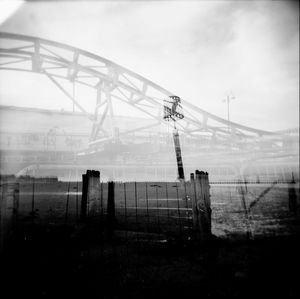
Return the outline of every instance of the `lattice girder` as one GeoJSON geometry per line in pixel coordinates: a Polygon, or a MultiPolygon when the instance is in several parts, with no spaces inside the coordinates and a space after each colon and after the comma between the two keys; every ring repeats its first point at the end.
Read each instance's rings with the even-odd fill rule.
{"type": "MultiPolygon", "coordinates": [[[[33,72],[41,73],[49,78],[81,112],[85,113],[92,123],[89,146],[95,147],[100,143],[114,138],[115,130],[115,115],[112,103],[120,101],[135,108],[143,114],[149,116],[154,120],[153,127],[165,123],[162,116],[163,110],[163,100],[173,94],[155,83],[127,69],[102,57],[80,49],[64,44],[34,37],[7,33],[0,33],[0,69],[33,72]],[[66,89],[62,81],[85,85],[96,90],[97,97],[93,115],[87,112],[85,108],[66,89]],[[103,129],[105,118],[109,118],[110,127],[109,131],[103,129]]],[[[256,129],[231,122],[210,113],[182,99],[182,105],[185,117],[178,124],[178,130],[196,139],[199,133],[210,133],[211,138],[233,142],[237,139],[250,138],[255,138],[267,135],[274,135],[274,133],[256,129]]],[[[120,131],[119,136],[126,135],[130,131],[120,131]]],[[[152,126],[138,127],[136,132],[152,126]]]]}

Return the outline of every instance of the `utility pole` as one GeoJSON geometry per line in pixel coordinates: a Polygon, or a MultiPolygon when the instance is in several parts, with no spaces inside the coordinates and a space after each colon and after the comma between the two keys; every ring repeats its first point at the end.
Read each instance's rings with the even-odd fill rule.
{"type": "Polygon", "coordinates": [[[231,95],[227,95],[225,99],[222,100],[222,101],[227,103],[227,114],[228,128],[228,132],[230,132],[230,123],[229,125],[230,119],[230,110],[229,108],[231,99],[232,100],[236,98],[232,95],[232,93],[229,94],[231,95]]]}
{"type": "Polygon", "coordinates": [[[164,100],[165,104],[164,105],[164,118],[167,122],[168,121],[172,120],[173,122],[174,127],[173,134],[173,138],[176,156],[178,172],[178,178],[180,181],[184,181],[185,177],[184,176],[184,172],[182,159],[181,150],[178,131],[176,127],[176,121],[184,118],[184,114],[177,112],[177,107],[181,107],[181,99],[177,96],[169,96],[169,100],[164,100]]]}
{"type": "Polygon", "coordinates": [[[75,98],[75,83],[73,80],[73,114],[75,111],[75,104],[74,102],[75,98]]]}

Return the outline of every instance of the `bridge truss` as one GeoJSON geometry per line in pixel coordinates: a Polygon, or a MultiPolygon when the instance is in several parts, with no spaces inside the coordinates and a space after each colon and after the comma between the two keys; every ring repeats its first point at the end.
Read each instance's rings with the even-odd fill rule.
{"type": "MultiPolygon", "coordinates": [[[[38,73],[48,78],[72,103],[80,111],[91,121],[91,129],[88,147],[85,153],[97,152],[102,143],[116,138],[116,134],[121,137],[131,133],[148,129],[163,124],[163,100],[172,95],[173,93],[137,74],[113,62],[92,53],[61,43],[34,37],[8,33],[0,33],[0,70],[12,70],[38,73]],[[137,127],[133,130],[127,130],[119,131],[116,124],[116,118],[113,104],[119,101],[136,109],[140,114],[151,118],[153,122],[145,126],[137,127]],[[95,105],[93,114],[89,113],[82,104],[78,102],[73,94],[69,92],[66,85],[71,83],[84,85],[95,90],[95,105]],[[105,129],[103,123],[109,119],[109,129],[105,129]]],[[[246,140],[256,140],[267,137],[273,148],[281,134],[259,130],[226,120],[210,113],[182,99],[181,103],[185,116],[177,125],[178,129],[184,135],[193,138],[204,136],[215,142],[230,144],[231,147],[238,148],[246,140]]]]}

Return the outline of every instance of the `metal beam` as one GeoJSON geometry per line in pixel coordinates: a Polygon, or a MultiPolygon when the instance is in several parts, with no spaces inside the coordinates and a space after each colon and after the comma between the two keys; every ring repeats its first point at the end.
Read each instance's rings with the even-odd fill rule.
{"type": "Polygon", "coordinates": [[[69,94],[54,78],[45,71],[42,72],[60,89],[74,104],[80,111],[87,115],[88,118],[93,121],[93,117],[75,100],[72,95],[69,94]]]}
{"type": "MultiPolygon", "coordinates": [[[[44,39],[28,36],[0,32],[0,39],[1,40],[0,57],[10,59],[16,59],[14,62],[10,61],[5,61],[0,65],[0,69],[5,70],[33,71],[45,74],[73,103],[82,112],[94,123],[91,133],[91,138],[96,140],[104,122],[106,117],[110,117],[111,129],[111,135],[114,136],[114,127],[115,129],[113,102],[119,100],[133,107],[161,123],[163,122],[159,115],[152,114],[148,108],[156,108],[159,110],[163,103],[163,99],[174,94],[149,80],[113,62],[102,57],[86,51],[64,44],[44,39]],[[97,98],[94,110],[94,116],[91,116],[66,90],[55,78],[59,78],[69,80],[93,88],[97,88],[97,98]],[[32,60],[32,69],[18,68],[17,64],[28,60],[32,60]],[[9,45],[4,47],[5,41],[8,40],[20,41],[20,46],[9,47],[9,45]],[[106,103],[105,114],[101,116],[100,122],[98,122],[99,110],[106,103]],[[55,73],[55,69],[63,69],[67,69],[65,75],[55,73]],[[79,63],[79,56],[91,61],[87,64],[83,63],[79,63]],[[103,91],[107,100],[98,99],[103,91]],[[90,83],[93,79],[98,79],[98,84],[90,83]],[[149,107],[143,109],[141,101],[145,107],[149,103],[149,107]],[[116,95],[117,90],[122,96],[116,95]],[[62,49],[67,55],[62,55],[62,49]],[[85,78],[91,78],[90,82],[85,78]],[[162,96],[156,97],[153,94],[162,96]],[[28,42],[28,46],[23,44],[28,42]]],[[[281,134],[256,129],[226,120],[210,113],[182,99],[182,106],[186,116],[181,125],[183,131],[187,134],[191,134],[204,131],[211,132],[216,135],[223,135],[223,138],[236,142],[244,138],[251,138],[254,136],[272,136],[280,138],[281,134]],[[229,125],[232,129],[234,133],[234,139],[231,133],[226,130],[229,125]],[[211,126],[214,121],[217,125],[211,126]]],[[[137,127],[137,131],[142,129],[137,127]]]]}

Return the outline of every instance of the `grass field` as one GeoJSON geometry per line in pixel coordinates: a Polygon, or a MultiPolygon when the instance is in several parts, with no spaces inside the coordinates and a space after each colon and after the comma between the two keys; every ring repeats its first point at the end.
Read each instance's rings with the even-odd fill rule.
{"type": "Polygon", "coordinates": [[[299,296],[299,289],[297,283],[299,267],[299,184],[268,183],[252,184],[237,183],[217,184],[211,183],[212,232],[214,237],[204,243],[194,239],[180,238],[166,238],[165,231],[178,232],[177,236],[182,236],[184,227],[190,228],[192,224],[191,213],[192,206],[191,199],[187,198],[184,189],[177,188],[175,183],[161,184],[158,188],[159,182],[136,183],[117,184],[115,189],[116,229],[113,237],[107,235],[105,228],[105,221],[107,197],[107,184],[100,185],[102,192],[91,222],[86,226],[79,223],[81,194],[81,182],[31,181],[19,182],[19,192],[15,192],[15,183],[11,182],[7,185],[1,184],[2,203],[1,220],[2,230],[9,227],[4,220],[11,217],[17,225],[16,235],[5,249],[5,253],[1,257],[1,293],[7,297],[26,296],[33,298],[54,298],[60,296],[90,296],[102,298],[151,298],[158,296],[169,298],[187,298],[196,296],[201,298],[226,297],[252,298],[259,294],[265,297],[277,296],[294,298],[299,296]],[[17,216],[12,208],[16,197],[19,203],[17,216]],[[149,223],[163,229],[156,231],[149,228],[149,223]],[[3,196],[6,196],[6,206],[3,206],[3,196]],[[3,214],[4,207],[7,213],[3,214]]]}
{"type": "MultiPolygon", "coordinates": [[[[237,233],[254,237],[265,235],[283,235],[297,232],[298,228],[294,221],[299,215],[299,184],[271,183],[228,183],[224,184],[216,183],[211,183],[210,188],[212,215],[212,231],[214,235],[221,237],[233,235],[237,233]]],[[[130,230],[162,232],[166,231],[181,232],[188,230],[193,226],[192,213],[192,203],[193,191],[188,183],[183,189],[178,183],[144,182],[128,182],[126,183],[115,183],[115,214],[117,227],[130,230]]],[[[19,187],[17,195],[12,182],[4,191],[4,184],[1,185],[2,202],[5,195],[12,202],[16,196],[18,197],[18,209],[17,213],[18,223],[20,227],[33,223],[40,225],[60,225],[71,226],[76,224],[80,217],[82,182],[71,182],[27,180],[19,183],[19,187]]],[[[100,183],[101,195],[92,210],[90,205],[90,214],[95,220],[104,219],[107,212],[107,202],[108,190],[107,183],[100,183]]]]}

